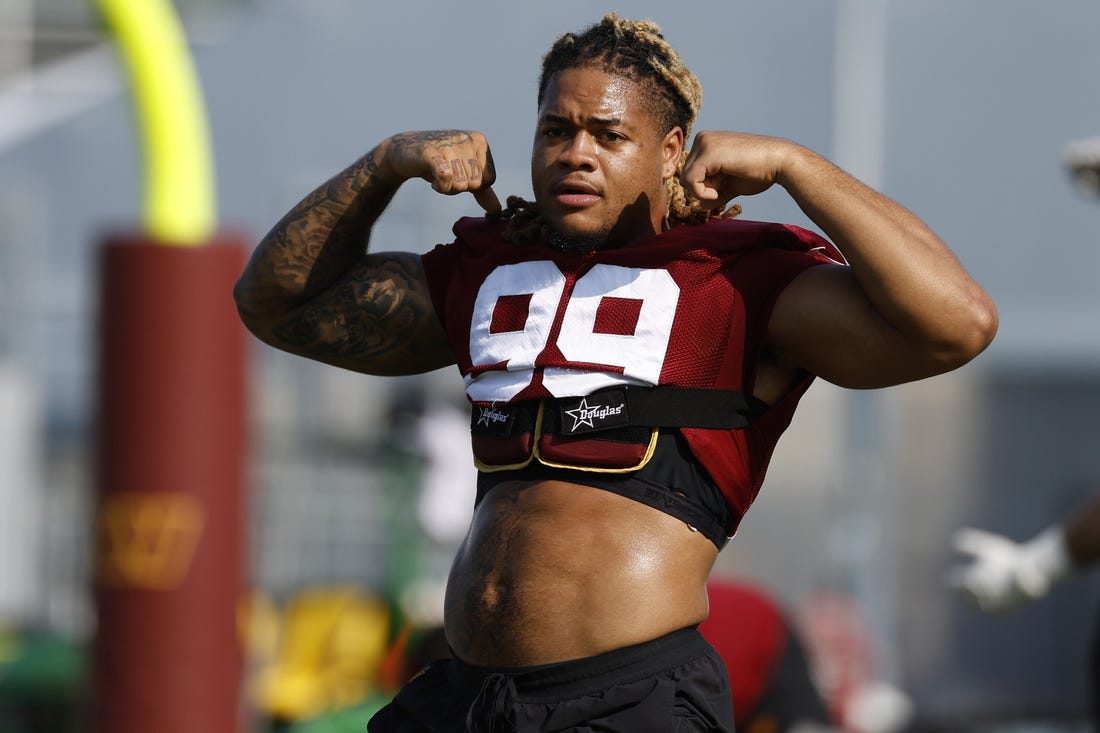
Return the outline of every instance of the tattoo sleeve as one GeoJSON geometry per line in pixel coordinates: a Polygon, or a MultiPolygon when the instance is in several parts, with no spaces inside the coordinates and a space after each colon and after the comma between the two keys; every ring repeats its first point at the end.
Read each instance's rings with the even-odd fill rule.
{"type": "Polygon", "coordinates": [[[453,363],[448,344],[431,304],[418,256],[410,253],[366,254],[371,228],[401,184],[384,180],[377,170],[383,153],[379,146],[316,189],[283,216],[258,245],[234,290],[241,319],[257,337],[277,348],[353,370],[377,374],[417,373],[453,363]]]}

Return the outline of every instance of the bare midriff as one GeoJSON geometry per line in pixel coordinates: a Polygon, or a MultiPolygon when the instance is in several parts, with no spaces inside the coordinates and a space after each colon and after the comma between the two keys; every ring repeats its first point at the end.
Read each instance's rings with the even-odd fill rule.
{"type": "Polygon", "coordinates": [[[701,622],[707,615],[706,580],[718,553],[713,543],[682,521],[653,508],[605,490],[556,481],[506,482],[491,489],[476,510],[469,533],[453,563],[446,592],[445,627],[448,641],[457,656],[470,664],[490,666],[526,666],[576,659],[644,642],[701,622]]]}

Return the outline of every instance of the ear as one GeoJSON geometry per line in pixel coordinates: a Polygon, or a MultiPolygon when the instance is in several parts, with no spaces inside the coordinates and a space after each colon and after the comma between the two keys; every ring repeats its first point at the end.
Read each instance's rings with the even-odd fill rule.
{"type": "Polygon", "coordinates": [[[662,178],[666,181],[676,175],[677,168],[680,164],[684,147],[684,131],[678,126],[674,126],[663,139],[662,144],[663,161],[662,178]]]}

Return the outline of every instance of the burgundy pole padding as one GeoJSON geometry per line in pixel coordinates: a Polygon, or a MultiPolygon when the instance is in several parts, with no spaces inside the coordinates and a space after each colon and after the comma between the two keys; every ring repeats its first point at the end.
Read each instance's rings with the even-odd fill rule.
{"type": "Polygon", "coordinates": [[[236,611],[247,584],[246,425],[246,334],[235,312],[231,291],[248,255],[242,239],[225,233],[198,247],[167,246],[134,233],[108,237],[101,250],[99,334],[98,414],[94,595],[97,621],[93,655],[91,728],[98,733],[236,733],[242,729],[242,649],[236,611]]]}

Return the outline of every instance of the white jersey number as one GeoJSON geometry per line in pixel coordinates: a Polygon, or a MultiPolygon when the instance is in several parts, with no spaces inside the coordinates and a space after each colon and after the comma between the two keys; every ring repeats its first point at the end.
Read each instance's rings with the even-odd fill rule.
{"type": "Polygon", "coordinates": [[[466,380],[467,393],[474,401],[506,401],[522,391],[533,379],[536,358],[550,345],[549,340],[555,318],[564,307],[560,332],[554,343],[569,365],[544,368],[543,385],[554,396],[583,395],[604,387],[625,384],[657,385],[671,334],[680,289],[666,270],[598,264],[577,281],[567,302],[563,303],[566,278],[552,261],[534,261],[500,266],[484,280],[475,301],[470,334],[471,357],[473,366],[500,366],[466,380]],[[511,319],[493,319],[501,308],[509,309],[511,319]]]}

